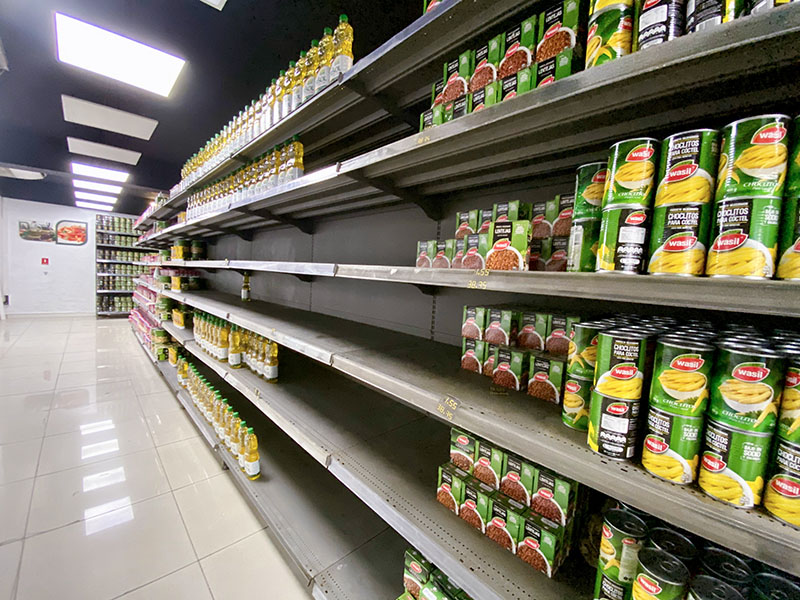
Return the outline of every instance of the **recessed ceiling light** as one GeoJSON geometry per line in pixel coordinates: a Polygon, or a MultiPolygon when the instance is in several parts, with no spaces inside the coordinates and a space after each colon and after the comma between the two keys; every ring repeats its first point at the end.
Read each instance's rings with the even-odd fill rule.
{"type": "Polygon", "coordinates": [[[87,189],[114,194],[118,194],[124,189],[120,186],[98,183],[88,181],[73,179],[73,186],[77,188],[87,189]]]}
{"type": "Polygon", "coordinates": [[[62,107],[64,120],[82,125],[93,127],[142,139],[149,140],[158,124],[157,120],[66,95],[61,95],[62,107]]]}
{"type": "Polygon", "coordinates": [[[126,182],[129,176],[127,172],[97,167],[76,162],[72,162],[71,165],[73,174],[121,182],[126,182]]]}
{"type": "Polygon", "coordinates": [[[223,9],[227,1],[228,0],[202,0],[200,1],[220,11],[223,9]]]}
{"type": "Polygon", "coordinates": [[[70,152],[78,154],[100,158],[132,165],[136,165],[141,157],[141,153],[113,146],[93,142],[71,137],[67,137],[68,148],[70,152]]]}
{"type": "Polygon", "coordinates": [[[108,212],[113,211],[113,205],[98,204],[76,200],[75,203],[77,207],[90,209],[95,210],[108,212]]]}
{"type": "Polygon", "coordinates": [[[4,177],[27,180],[40,180],[45,178],[45,173],[37,171],[7,167],[0,167],[0,177],[4,177]]]}
{"type": "Polygon", "coordinates": [[[55,16],[58,57],[60,61],[91,71],[163,96],[168,96],[185,63],[182,59],[109,31],[56,12],[55,16]]]}
{"type": "Polygon", "coordinates": [[[116,197],[103,195],[80,191],[74,191],[75,198],[84,200],[95,201],[113,204],[116,203],[117,199],[116,197]]]}

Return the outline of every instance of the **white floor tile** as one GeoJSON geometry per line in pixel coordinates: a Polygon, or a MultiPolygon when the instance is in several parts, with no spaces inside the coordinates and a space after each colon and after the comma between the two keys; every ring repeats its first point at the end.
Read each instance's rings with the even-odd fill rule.
{"type": "Polygon", "coordinates": [[[45,428],[47,422],[49,409],[53,396],[51,392],[27,394],[0,397],[0,412],[3,416],[0,420],[0,444],[5,444],[35,439],[39,439],[44,436],[45,428]]]}
{"type": "Polygon", "coordinates": [[[37,359],[35,358],[44,353],[54,354],[57,353],[63,353],[66,349],[66,338],[62,341],[56,341],[52,342],[48,341],[34,342],[27,340],[24,337],[15,343],[11,350],[14,355],[21,358],[26,357],[29,362],[37,359]]]}
{"type": "Polygon", "coordinates": [[[53,390],[56,384],[55,379],[51,380],[37,379],[28,379],[23,378],[19,379],[4,380],[0,389],[0,398],[9,395],[17,395],[25,393],[39,393],[53,390]]]}
{"type": "Polygon", "coordinates": [[[158,414],[146,418],[150,428],[155,444],[158,446],[198,436],[199,432],[181,407],[173,411],[158,414]]]}
{"type": "Polygon", "coordinates": [[[39,458],[39,452],[42,444],[41,440],[37,439],[12,444],[0,445],[0,485],[9,483],[33,477],[36,472],[37,463],[39,458]]]}
{"type": "Polygon", "coordinates": [[[170,389],[160,376],[158,377],[153,377],[145,379],[133,379],[133,385],[136,392],[139,396],[170,391],[170,389]]]}
{"type": "Polygon", "coordinates": [[[195,561],[195,556],[171,493],[27,539],[22,560],[17,600],[38,600],[49,598],[90,600],[111,598],[138,587],[190,564],[195,561]]]}
{"type": "Polygon", "coordinates": [[[213,600],[198,562],[193,564],[134,591],[119,597],[125,600],[213,600]]]}
{"type": "Polygon", "coordinates": [[[220,462],[202,438],[195,437],[189,439],[165,445],[159,446],[157,450],[171,486],[175,489],[207,479],[222,472],[222,467],[220,462]]]}
{"type": "Polygon", "coordinates": [[[49,361],[43,362],[35,361],[35,363],[28,366],[5,367],[0,369],[0,381],[5,382],[21,379],[28,380],[53,382],[54,384],[57,379],[60,361],[49,361]]]}
{"type": "Polygon", "coordinates": [[[115,510],[121,502],[135,503],[168,492],[170,486],[155,449],[151,449],[96,463],[88,466],[67,470],[36,478],[27,531],[28,536],[115,510]]]}
{"type": "Polygon", "coordinates": [[[151,436],[143,417],[113,424],[107,429],[86,434],[75,432],[45,437],[37,475],[42,475],[98,462],[154,447],[151,436]]]}
{"type": "Polygon", "coordinates": [[[55,388],[60,390],[103,383],[120,381],[130,379],[127,374],[112,375],[108,372],[104,372],[99,366],[81,372],[63,373],[59,375],[55,388]]]}
{"type": "Polygon", "coordinates": [[[45,347],[40,349],[39,353],[33,358],[29,355],[17,355],[13,348],[0,359],[0,368],[4,369],[8,368],[23,367],[27,367],[31,366],[32,361],[35,360],[41,364],[45,363],[59,365],[63,356],[63,351],[53,350],[45,347]]]}
{"type": "Polygon", "coordinates": [[[121,381],[119,382],[99,383],[95,385],[89,385],[67,390],[56,390],[52,406],[53,409],[78,407],[113,400],[137,400],[131,381],[121,381]]]}
{"type": "Polygon", "coordinates": [[[308,592],[286,564],[264,530],[201,560],[201,564],[215,600],[240,600],[244,598],[269,597],[284,600],[308,600],[308,592]]]}
{"type": "Polygon", "coordinates": [[[20,539],[24,536],[25,524],[28,513],[34,481],[32,478],[1,486],[0,487],[0,534],[0,544],[13,540],[20,539]]]}
{"type": "Polygon", "coordinates": [[[7,396],[0,397],[0,411],[4,415],[13,415],[25,413],[40,412],[46,412],[50,410],[54,395],[52,392],[36,392],[32,393],[25,393],[17,395],[7,396]]]}
{"type": "Polygon", "coordinates": [[[215,477],[176,490],[174,494],[195,549],[201,558],[219,550],[259,530],[264,527],[245,501],[238,489],[227,474],[222,474],[215,477]]]}
{"type": "Polygon", "coordinates": [[[139,403],[145,416],[151,416],[175,410],[182,407],[171,390],[170,392],[161,392],[153,394],[143,395],[139,397],[139,403]]]}
{"type": "Polygon", "coordinates": [[[130,399],[108,401],[81,407],[57,409],[51,410],[46,430],[48,436],[77,431],[86,432],[143,416],[138,401],[130,399]]]}
{"type": "Polygon", "coordinates": [[[13,600],[14,589],[15,587],[20,558],[22,551],[23,543],[20,541],[0,546],[0,600],[13,600]]]}

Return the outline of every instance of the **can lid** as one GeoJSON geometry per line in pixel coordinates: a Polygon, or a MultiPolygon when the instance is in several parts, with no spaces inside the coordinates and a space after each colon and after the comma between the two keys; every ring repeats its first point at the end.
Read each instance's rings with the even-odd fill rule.
{"type": "Polygon", "coordinates": [[[603,335],[625,337],[629,339],[635,339],[639,340],[648,338],[650,335],[643,331],[634,329],[630,326],[625,326],[623,327],[616,327],[600,333],[603,335]]]}
{"type": "Polygon", "coordinates": [[[707,575],[698,575],[693,580],[690,589],[692,596],[699,600],[744,600],[744,598],[737,589],[717,578],[707,575]]]}
{"type": "Polygon", "coordinates": [[[737,556],[728,551],[717,548],[709,548],[704,550],[701,556],[701,562],[703,573],[715,576],[732,585],[749,585],[753,578],[752,570],[746,562],[737,556]]]}
{"type": "Polygon", "coordinates": [[[603,167],[607,167],[607,161],[602,161],[604,162],[596,162],[588,163],[581,165],[577,167],[576,171],[580,170],[584,168],[599,166],[603,167]]]}
{"type": "Polygon", "coordinates": [[[646,142],[659,143],[659,140],[655,138],[642,137],[640,138],[633,138],[620,141],[617,142],[610,147],[612,149],[617,146],[627,143],[632,142],[646,142]]]}
{"type": "Polygon", "coordinates": [[[700,129],[694,129],[681,132],[673,134],[664,139],[665,142],[673,138],[679,137],[695,133],[719,133],[719,131],[715,129],[707,128],[702,128],[700,129]]]}
{"type": "Polygon", "coordinates": [[[649,533],[649,540],[651,545],[655,548],[668,552],[685,564],[691,563],[697,557],[697,549],[692,541],[685,536],[671,529],[665,527],[653,528],[649,533]]]}
{"type": "Polygon", "coordinates": [[[770,114],[758,115],[751,117],[740,119],[729,123],[726,127],[731,127],[740,123],[748,121],[763,119],[781,119],[790,120],[790,116],[783,114],[770,114]]]}
{"type": "Polygon", "coordinates": [[[754,577],[753,582],[755,589],[759,591],[764,598],[768,600],[787,600],[791,598],[800,598],[800,587],[788,579],[772,573],[762,573],[754,577]]]}
{"type": "Polygon", "coordinates": [[[708,351],[712,351],[716,348],[711,344],[701,338],[684,336],[684,335],[667,334],[658,338],[658,343],[661,345],[666,345],[674,347],[684,348],[688,350],[708,351]]]}
{"type": "Polygon", "coordinates": [[[767,340],[758,338],[750,340],[736,337],[721,340],[717,344],[718,347],[725,350],[745,354],[749,354],[766,358],[779,358],[783,355],[770,347],[767,340]]]}
{"type": "Polygon", "coordinates": [[[643,520],[631,512],[621,509],[611,509],[606,512],[604,519],[607,523],[625,535],[636,538],[644,538],[647,533],[647,525],[643,520]]]}
{"type": "Polygon", "coordinates": [[[653,548],[645,548],[640,551],[638,556],[639,562],[639,566],[636,577],[637,579],[642,573],[652,575],[661,582],[677,585],[684,585],[688,582],[690,575],[688,568],[677,558],[668,552],[664,550],[653,548]]]}

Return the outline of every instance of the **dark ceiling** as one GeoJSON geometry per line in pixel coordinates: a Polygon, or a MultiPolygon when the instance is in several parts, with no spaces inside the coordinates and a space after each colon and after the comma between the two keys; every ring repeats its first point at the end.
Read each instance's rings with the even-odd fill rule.
{"type": "MultiPolygon", "coordinates": [[[[354,52],[357,61],[421,15],[421,2],[403,2],[292,0],[229,0],[221,12],[197,0],[3,0],[0,4],[0,39],[5,47],[10,71],[0,76],[0,162],[68,172],[70,160],[131,171],[130,183],[166,191],[178,181],[182,162],[248,102],[262,92],[272,78],[310,44],[311,39],[320,37],[324,26],[334,27],[341,12],[347,13],[355,31],[354,52]],[[56,57],[54,13],[58,11],[186,59],[186,63],[168,99],[58,61],[56,57]],[[160,122],[149,141],[63,121],[61,93],[155,119],[160,122]],[[71,136],[143,153],[136,167],[68,153],[66,137],[71,136]]],[[[73,190],[67,179],[49,178],[34,183],[0,177],[0,195],[59,204],[74,204],[73,190]]],[[[147,201],[133,190],[124,190],[114,210],[135,214],[143,210],[147,201]]]]}

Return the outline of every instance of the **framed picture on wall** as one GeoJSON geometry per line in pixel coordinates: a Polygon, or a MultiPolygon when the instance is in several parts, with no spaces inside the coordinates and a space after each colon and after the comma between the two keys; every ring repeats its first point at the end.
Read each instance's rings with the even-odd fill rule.
{"type": "Polygon", "coordinates": [[[39,223],[36,221],[18,221],[18,234],[21,239],[29,241],[44,242],[50,243],[56,241],[56,233],[52,226],[49,222],[45,223],[39,223]]]}
{"type": "Polygon", "coordinates": [[[56,228],[56,243],[67,245],[83,245],[87,243],[88,236],[87,231],[87,223],[67,220],[62,220],[57,223],[56,228]]]}

